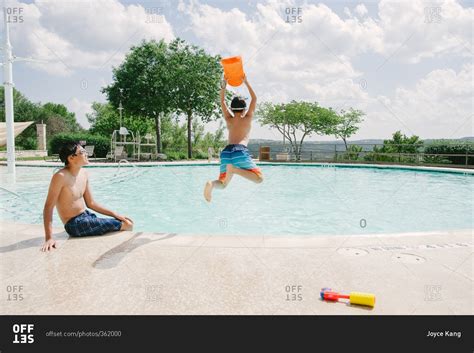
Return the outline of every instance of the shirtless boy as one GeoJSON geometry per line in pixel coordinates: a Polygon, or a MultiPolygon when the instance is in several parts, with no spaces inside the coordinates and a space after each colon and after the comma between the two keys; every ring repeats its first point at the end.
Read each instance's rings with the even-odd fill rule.
{"type": "Polygon", "coordinates": [[[244,76],[244,82],[248,89],[251,97],[251,104],[246,112],[246,103],[244,99],[237,97],[233,98],[231,105],[231,109],[232,113],[229,112],[225,100],[225,94],[227,82],[223,79],[220,94],[221,108],[225,119],[229,134],[228,139],[228,144],[221,153],[220,158],[221,162],[220,167],[220,174],[217,180],[207,182],[204,189],[204,197],[210,203],[213,189],[224,189],[230,182],[234,174],[236,174],[256,183],[261,183],[263,180],[263,176],[260,170],[255,164],[251,158],[247,147],[252,120],[256,105],[257,98],[252,88],[244,76]]]}
{"type": "Polygon", "coordinates": [[[133,230],[133,221],[126,217],[120,215],[100,205],[93,199],[89,185],[87,171],[81,167],[88,164],[87,151],[77,142],[71,142],[65,144],[61,149],[59,154],[61,161],[65,163],[65,167],[60,170],[53,175],[49,188],[48,195],[44,206],[43,215],[45,235],[45,242],[40,250],[44,251],[48,251],[56,247],[56,242],[52,236],[52,226],[53,210],[55,206],[69,236],[84,236],[101,235],[112,231],[133,230]],[[114,218],[100,218],[86,209],[86,206],[94,211],[114,218]]]}

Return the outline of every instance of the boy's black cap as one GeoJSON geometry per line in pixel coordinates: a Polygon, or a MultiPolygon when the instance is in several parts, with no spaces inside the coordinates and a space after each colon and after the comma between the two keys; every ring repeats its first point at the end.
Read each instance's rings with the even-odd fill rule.
{"type": "Polygon", "coordinates": [[[245,109],[246,107],[246,103],[243,97],[235,97],[232,99],[231,106],[231,110],[234,111],[241,111],[245,109]]]}

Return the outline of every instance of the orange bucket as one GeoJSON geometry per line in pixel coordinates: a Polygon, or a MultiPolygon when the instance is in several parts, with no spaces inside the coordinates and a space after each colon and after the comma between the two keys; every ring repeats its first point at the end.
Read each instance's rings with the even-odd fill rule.
{"type": "Polygon", "coordinates": [[[244,74],[242,60],[240,56],[234,56],[236,57],[231,57],[220,60],[224,70],[224,75],[229,85],[237,87],[243,83],[243,78],[244,74]]]}

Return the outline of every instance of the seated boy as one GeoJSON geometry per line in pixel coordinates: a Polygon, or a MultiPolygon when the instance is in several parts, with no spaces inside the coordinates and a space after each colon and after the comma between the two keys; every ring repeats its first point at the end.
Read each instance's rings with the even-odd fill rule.
{"type": "Polygon", "coordinates": [[[251,128],[251,124],[256,105],[257,98],[255,93],[245,77],[244,82],[248,89],[251,97],[251,102],[248,110],[246,112],[246,103],[244,99],[239,97],[232,98],[231,107],[232,115],[229,111],[225,102],[225,91],[227,83],[224,78],[222,83],[220,93],[221,107],[226,123],[229,135],[228,138],[228,144],[220,155],[221,164],[220,167],[220,174],[217,180],[207,182],[204,189],[204,197],[210,203],[212,196],[212,192],[214,188],[221,189],[225,188],[231,180],[233,175],[236,174],[241,176],[256,183],[261,183],[263,180],[263,175],[251,158],[247,146],[251,128]]]}
{"type": "Polygon", "coordinates": [[[71,236],[84,236],[101,235],[109,232],[127,230],[133,230],[133,221],[128,218],[109,210],[95,202],[90,191],[87,171],[81,167],[88,164],[87,151],[77,142],[71,142],[63,145],[59,153],[61,161],[65,163],[65,167],[55,173],[52,178],[49,189],[43,212],[44,227],[45,233],[45,242],[40,250],[44,251],[48,251],[56,247],[56,242],[52,236],[52,224],[53,210],[56,205],[58,213],[65,227],[66,232],[71,236]],[[110,216],[115,218],[100,218],[86,209],[86,206],[91,209],[102,214],[110,216]]]}

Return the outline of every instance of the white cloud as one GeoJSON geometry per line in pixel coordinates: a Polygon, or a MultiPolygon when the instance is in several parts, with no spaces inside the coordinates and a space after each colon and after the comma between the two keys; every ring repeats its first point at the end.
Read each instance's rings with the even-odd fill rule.
{"type": "Polygon", "coordinates": [[[399,127],[407,134],[414,134],[426,138],[452,138],[468,136],[472,135],[472,98],[473,94],[472,81],[473,64],[466,64],[457,72],[451,69],[438,69],[431,72],[417,82],[413,88],[397,88],[393,97],[386,100],[383,114],[387,118],[398,120],[399,127]]]}
{"type": "Polygon", "coordinates": [[[81,126],[87,129],[91,126],[90,125],[86,117],[86,114],[88,114],[92,113],[91,103],[84,101],[78,99],[78,98],[75,97],[71,99],[66,103],[68,110],[75,113],[76,119],[81,126]]]}
{"type": "Polygon", "coordinates": [[[368,36],[377,32],[377,25],[372,19],[361,22],[352,19],[343,21],[325,5],[308,5],[302,8],[302,23],[287,23],[285,9],[293,5],[274,1],[270,1],[264,4],[258,4],[256,13],[250,17],[240,10],[235,8],[227,11],[194,1],[187,5],[181,3],[180,10],[189,16],[191,29],[206,49],[213,53],[218,53],[224,56],[242,55],[249,80],[259,83],[263,97],[267,97],[273,100],[288,100],[302,98],[318,100],[314,93],[321,92],[321,87],[336,85],[343,89],[333,94],[325,92],[325,96],[336,95],[343,99],[345,94],[344,85],[352,86],[351,82],[362,74],[354,69],[349,57],[372,46],[377,46],[377,36],[368,36]],[[372,37],[373,41],[364,39],[372,37]]]}
{"type": "MultiPolygon", "coordinates": [[[[472,134],[472,123],[468,118],[472,111],[472,65],[465,65],[461,68],[449,68],[451,58],[470,63],[474,9],[462,6],[454,0],[412,1],[380,1],[370,14],[364,4],[350,5],[341,16],[325,4],[302,4],[296,0],[284,2],[272,0],[256,4],[254,12],[244,12],[243,8],[223,9],[192,0],[180,2],[177,8],[197,45],[222,56],[242,55],[247,75],[258,95],[260,101],[286,102],[292,99],[317,101],[324,106],[330,106],[338,109],[352,107],[362,109],[367,113],[366,120],[356,138],[389,137],[397,128],[408,134],[414,133],[424,137],[458,137],[472,134]],[[399,75],[396,88],[391,92],[386,92],[387,85],[382,82],[375,92],[368,93],[359,83],[360,79],[372,73],[358,70],[360,60],[373,60],[375,66],[384,59],[380,55],[388,59],[377,75],[381,77],[395,67],[399,75]],[[420,64],[428,58],[439,66],[412,85],[407,85],[408,78],[401,68],[405,65],[410,65],[410,74],[423,72],[420,64]],[[302,23],[288,23],[286,8],[302,8],[302,23]]],[[[86,69],[98,69],[118,64],[129,47],[144,38],[172,40],[175,32],[167,19],[161,17],[147,18],[146,8],[139,5],[122,4],[118,0],[57,2],[38,0],[32,4],[12,3],[24,8],[25,23],[12,24],[12,42],[16,55],[49,59],[53,64],[30,64],[53,75],[66,75],[86,69]],[[162,23],[145,23],[159,18],[162,23]]],[[[84,115],[91,105],[75,98],[69,105],[84,126],[89,126],[84,115]]],[[[254,129],[254,136],[278,138],[277,134],[257,125],[254,129]]],[[[241,94],[247,91],[241,87],[235,90],[241,94]]]]}
{"type": "Polygon", "coordinates": [[[378,6],[379,25],[383,34],[383,46],[375,51],[385,55],[391,55],[396,53],[396,59],[403,60],[414,63],[418,63],[424,58],[456,54],[466,57],[472,55],[472,24],[474,20],[474,8],[464,8],[454,0],[437,0],[426,2],[421,0],[396,2],[392,1],[382,0],[378,6]]]}
{"type": "MultiPolygon", "coordinates": [[[[472,18],[473,10],[464,8],[453,1],[440,1],[427,4],[420,1],[400,2],[381,1],[378,6],[378,18],[369,18],[367,8],[363,5],[356,6],[353,12],[361,18],[354,17],[348,9],[349,18],[343,19],[324,4],[303,6],[302,23],[285,23],[284,8],[292,5],[271,0],[256,6],[256,13],[251,16],[235,8],[227,11],[194,1],[187,4],[181,3],[180,10],[189,17],[191,30],[199,39],[201,44],[211,52],[223,55],[242,55],[247,76],[254,85],[261,101],[279,102],[294,99],[317,101],[324,106],[330,106],[338,109],[352,107],[361,109],[367,113],[363,127],[355,138],[388,137],[398,129],[409,135],[414,133],[426,138],[446,136],[448,127],[460,126],[471,111],[470,103],[472,92],[469,87],[472,67],[467,65],[457,73],[451,69],[435,70],[422,79],[413,88],[403,88],[403,77],[400,77],[400,87],[390,94],[380,92],[370,95],[359,82],[363,74],[354,68],[353,59],[362,54],[380,54],[403,65],[412,65],[426,57],[453,54],[461,57],[467,54],[467,48],[459,46],[471,36],[467,24],[472,18]],[[425,22],[426,6],[440,7],[442,16],[441,23],[425,22]]],[[[452,137],[466,136],[471,133],[460,128],[452,137]]],[[[269,133],[256,126],[253,132],[269,137],[269,133]]],[[[241,94],[246,89],[239,88],[241,94]]]]}
{"type": "Polygon", "coordinates": [[[349,8],[348,7],[344,7],[344,14],[348,17],[352,17],[352,14],[349,8]]]}
{"type": "Polygon", "coordinates": [[[359,4],[355,7],[354,12],[357,14],[362,17],[368,13],[368,11],[364,4],[359,4]]]}
{"type": "Polygon", "coordinates": [[[47,64],[34,63],[29,65],[55,75],[67,75],[78,69],[85,68],[99,69],[120,63],[130,46],[138,43],[143,39],[152,39],[159,40],[163,38],[168,41],[174,38],[173,30],[166,18],[153,12],[153,8],[147,9],[139,5],[124,5],[116,0],[58,2],[38,0],[31,4],[15,2],[9,2],[8,6],[24,8],[24,22],[11,25],[11,37],[17,56],[26,56],[51,62],[47,64]]]}

